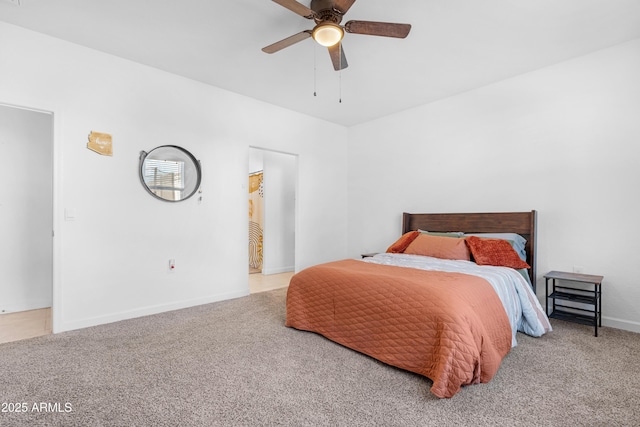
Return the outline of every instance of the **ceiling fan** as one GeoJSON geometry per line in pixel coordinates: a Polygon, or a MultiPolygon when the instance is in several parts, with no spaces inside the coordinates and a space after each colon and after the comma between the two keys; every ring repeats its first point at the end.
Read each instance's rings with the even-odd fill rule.
{"type": "Polygon", "coordinates": [[[321,45],[327,47],[335,70],[341,70],[348,66],[341,42],[345,31],[348,33],[400,38],[406,38],[410,31],[412,25],[408,24],[350,20],[344,26],[340,25],[341,20],[356,0],[312,0],[309,8],[295,0],[272,0],[276,3],[307,19],[313,19],[316,24],[313,30],[305,30],[263,48],[262,51],[271,54],[311,37],[321,45]]]}

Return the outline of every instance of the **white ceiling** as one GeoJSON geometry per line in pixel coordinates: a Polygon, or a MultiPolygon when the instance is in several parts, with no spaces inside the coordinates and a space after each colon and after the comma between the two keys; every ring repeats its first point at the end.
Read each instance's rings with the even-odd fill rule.
{"type": "MultiPolygon", "coordinates": [[[[311,27],[313,23],[268,0],[0,0],[0,20],[40,32],[332,122],[349,126],[433,101],[640,37],[640,0],[357,0],[344,18],[343,24],[350,19],[407,23],[412,25],[411,34],[405,39],[346,34],[343,45],[350,66],[341,72],[333,71],[328,53],[309,39],[271,55],[261,52],[262,47],[311,27]]],[[[301,0],[308,7],[310,0],[301,0]]]]}

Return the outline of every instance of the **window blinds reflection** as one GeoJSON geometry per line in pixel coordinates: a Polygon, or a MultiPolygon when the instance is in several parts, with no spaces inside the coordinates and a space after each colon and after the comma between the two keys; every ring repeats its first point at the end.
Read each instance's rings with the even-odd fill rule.
{"type": "Polygon", "coordinates": [[[144,165],[144,169],[143,173],[145,183],[150,190],[160,197],[166,200],[172,200],[176,201],[180,200],[182,192],[184,189],[184,162],[180,161],[174,161],[155,159],[147,159],[144,165]]]}
{"type": "Polygon", "coordinates": [[[189,152],[180,146],[167,145],[157,147],[149,152],[140,151],[139,177],[142,184],[149,194],[161,200],[172,202],[178,202],[188,199],[198,191],[201,181],[201,169],[200,162],[189,152]]]}

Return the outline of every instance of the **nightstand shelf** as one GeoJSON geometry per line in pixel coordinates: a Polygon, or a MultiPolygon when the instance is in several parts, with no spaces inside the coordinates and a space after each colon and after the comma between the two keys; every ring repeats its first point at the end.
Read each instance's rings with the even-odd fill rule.
{"type": "MultiPolygon", "coordinates": [[[[587,315],[569,312],[558,309],[555,309],[549,317],[556,319],[568,321],[585,325],[590,326],[594,326],[594,317],[592,314],[591,316],[587,315]]],[[[597,337],[597,331],[595,335],[597,337]]]]}
{"type": "Polygon", "coordinates": [[[591,326],[595,327],[595,336],[598,337],[598,326],[601,326],[602,314],[601,304],[602,302],[602,296],[601,285],[603,276],[590,275],[574,273],[551,271],[545,275],[546,295],[545,303],[546,311],[549,317],[591,326]],[[561,285],[557,284],[556,280],[575,283],[580,287],[561,285]],[[593,290],[583,287],[579,284],[593,284],[593,290]],[[563,304],[564,301],[582,305],[582,307],[563,304]],[[552,300],[552,310],[549,315],[549,300],[552,300]],[[549,293],[549,283],[550,279],[552,284],[551,293],[549,293]],[[585,305],[593,309],[584,308],[585,305]]]}

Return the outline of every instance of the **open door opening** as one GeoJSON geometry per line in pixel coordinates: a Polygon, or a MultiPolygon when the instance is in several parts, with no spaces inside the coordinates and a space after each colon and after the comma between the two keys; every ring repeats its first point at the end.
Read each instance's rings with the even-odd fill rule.
{"type": "Polygon", "coordinates": [[[257,292],[287,286],[295,268],[296,193],[297,189],[297,155],[250,147],[249,170],[249,272],[250,292],[257,292]]]}
{"type": "Polygon", "coordinates": [[[3,181],[3,198],[0,204],[0,255],[3,260],[3,278],[0,282],[0,343],[50,334],[52,330],[53,279],[53,114],[0,104],[0,144],[3,154],[2,169],[3,181]]]}

